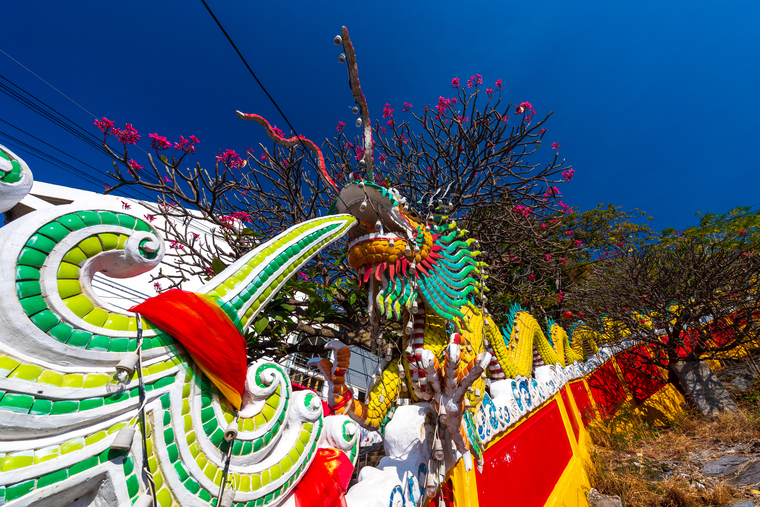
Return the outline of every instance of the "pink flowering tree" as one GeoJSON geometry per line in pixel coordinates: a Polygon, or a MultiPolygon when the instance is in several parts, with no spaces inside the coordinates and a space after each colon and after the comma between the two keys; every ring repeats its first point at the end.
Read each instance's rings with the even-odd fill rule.
{"type": "MultiPolygon", "coordinates": [[[[382,119],[371,123],[367,103],[360,89],[354,51],[349,41],[349,76],[359,116],[355,122],[338,122],[334,137],[322,143],[327,175],[339,185],[357,175],[396,189],[423,212],[450,215],[478,241],[493,274],[488,282],[493,294],[512,293],[533,285],[544,285],[579,245],[558,234],[570,209],[562,200],[561,186],[572,179],[575,171],[559,156],[559,146],[541,148],[547,131],[545,125],[551,113],[540,118],[530,101],[503,101],[504,86],[500,78],[488,85],[478,73],[461,83],[457,78],[443,85],[448,93],[425,105],[403,102],[398,108],[386,103],[380,110],[382,119]]],[[[301,141],[285,146],[271,141],[238,151],[227,149],[219,153],[210,168],[193,159],[199,140],[193,136],[177,140],[150,133],[151,152],[141,165],[128,153],[140,137],[131,125],[122,130],[106,119],[96,122],[105,140],[114,135],[123,144],[123,151],[113,151],[115,187],[140,186],[159,196],[153,215],[166,217],[165,234],[170,240],[169,254],[181,257],[178,275],[161,274],[156,290],[179,286],[190,277],[208,278],[239,258],[262,237],[269,237],[301,221],[326,214],[336,197],[319,176],[318,156],[301,141]],[[192,229],[199,220],[207,223],[212,234],[202,237],[192,229]]],[[[282,345],[282,336],[297,332],[305,346],[330,338],[367,346],[370,338],[361,294],[345,258],[345,245],[338,243],[320,253],[268,309],[269,315],[279,315],[256,323],[257,349],[276,355],[295,351],[282,345]],[[297,290],[310,296],[306,301],[295,296],[297,290]]],[[[269,137],[296,137],[267,124],[269,137]]]]}

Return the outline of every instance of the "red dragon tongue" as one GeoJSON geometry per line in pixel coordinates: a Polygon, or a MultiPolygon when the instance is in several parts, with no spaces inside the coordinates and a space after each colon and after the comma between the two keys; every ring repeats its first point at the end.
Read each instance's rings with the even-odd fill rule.
{"type": "Polygon", "coordinates": [[[383,262],[379,264],[378,263],[375,274],[375,278],[377,281],[381,281],[381,277],[387,265],[387,262],[383,262]]]}
{"type": "Polygon", "coordinates": [[[390,280],[393,280],[395,276],[395,264],[391,263],[388,267],[389,275],[390,280]]]}
{"type": "Polygon", "coordinates": [[[366,283],[369,281],[371,274],[372,276],[372,271],[373,271],[371,266],[366,266],[366,270],[365,270],[363,278],[363,282],[366,283]]]}
{"type": "Polygon", "coordinates": [[[401,269],[404,277],[406,277],[407,262],[406,258],[401,258],[401,269]]]}

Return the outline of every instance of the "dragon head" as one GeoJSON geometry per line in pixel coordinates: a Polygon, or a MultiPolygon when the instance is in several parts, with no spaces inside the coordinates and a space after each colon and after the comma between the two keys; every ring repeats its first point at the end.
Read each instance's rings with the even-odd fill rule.
{"type": "Polygon", "coordinates": [[[352,214],[360,223],[349,232],[348,259],[350,265],[357,273],[361,284],[367,284],[370,298],[370,314],[376,309],[388,318],[401,319],[405,309],[414,314],[422,303],[442,318],[463,324],[462,307],[472,304],[475,296],[480,294],[482,283],[480,263],[474,259],[480,252],[469,250],[475,239],[460,239],[467,232],[457,229],[456,223],[443,216],[430,214],[426,218],[419,215],[396,189],[382,186],[357,178],[341,189],[336,205],[337,212],[352,214]]]}

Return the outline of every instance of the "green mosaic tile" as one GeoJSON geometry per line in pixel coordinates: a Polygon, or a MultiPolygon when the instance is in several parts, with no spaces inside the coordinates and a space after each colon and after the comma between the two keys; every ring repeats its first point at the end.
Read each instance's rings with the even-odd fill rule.
{"type": "Polygon", "coordinates": [[[39,281],[31,280],[26,281],[16,282],[16,291],[19,298],[25,298],[33,296],[37,296],[41,294],[41,286],[39,281]]]}
{"type": "Polygon", "coordinates": [[[166,386],[170,385],[174,383],[176,377],[174,376],[169,376],[158,380],[157,381],[153,383],[154,387],[154,389],[159,389],[166,386]]]}
{"type": "Polygon", "coordinates": [[[101,219],[98,213],[93,211],[81,211],[76,213],[83,221],[88,226],[101,225],[101,219]]]}
{"type": "Polygon", "coordinates": [[[43,476],[39,478],[37,483],[37,487],[40,488],[56,483],[68,478],[68,469],[62,469],[57,471],[43,476]]]}
{"type": "Polygon", "coordinates": [[[108,337],[100,335],[94,335],[90,341],[87,346],[87,350],[103,351],[107,351],[110,344],[111,339],[108,337]]]}
{"type": "Polygon", "coordinates": [[[237,456],[241,455],[243,448],[243,442],[239,440],[235,440],[233,443],[232,450],[232,454],[237,456]]]}
{"type": "Polygon", "coordinates": [[[28,413],[34,401],[33,397],[28,395],[11,393],[6,393],[0,400],[0,410],[10,411],[16,413],[28,413]]]}
{"type": "Polygon", "coordinates": [[[128,491],[128,495],[132,498],[132,497],[136,496],[139,491],[139,483],[137,479],[136,475],[130,475],[126,481],[128,491]]]}
{"type": "Polygon", "coordinates": [[[30,318],[35,325],[43,331],[46,332],[52,328],[60,322],[60,319],[52,312],[48,310],[44,310],[40,312],[30,317],[30,318]]]}
{"type": "Polygon", "coordinates": [[[47,308],[47,304],[45,300],[40,296],[34,296],[21,299],[19,301],[26,315],[33,315],[47,308]]]}
{"type": "Polygon", "coordinates": [[[170,396],[168,392],[160,397],[162,408],[167,409],[169,408],[170,404],[170,396]]]}
{"type": "Polygon", "coordinates": [[[178,476],[180,481],[183,482],[190,477],[188,472],[182,463],[183,462],[177,461],[173,466],[178,476]]]}
{"type": "Polygon", "coordinates": [[[39,269],[27,266],[16,266],[16,272],[15,279],[20,281],[21,280],[39,280],[41,276],[39,269]]]}
{"type": "Polygon", "coordinates": [[[201,488],[199,483],[191,477],[184,482],[184,484],[185,488],[193,494],[197,494],[200,490],[201,488]]]}
{"type": "Polygon", "coordinates": [[[170,461],[173,462],[171,463],[176,462],[179,457],[178,449],[176,445],[177,444],[172,444],[166,447],[166,449],[168,453],[170,461]]]}
{"type": "Polygon", "coordinates": [[[18,259],[18,264],[41,268],[47,258],[46,254],[31,248],[26,247],[22,249],[18,259]]]}
{"type": "Polygon", "coordinates": [[[134,217],[119,212],[118,217],[120,226],[130,229],[134,229],[137,221],[134,217]]]}
{"type": "Polygon", "coordinates": [[[166,426],[170,424],[171,422],[171,414],[169,411],[165,411],[163,415],[163,424],[166,426]]]}
{"type": "Polygon", "coordinates": [[[36,399],[32,405],[29,414],[34,415],[47,415],[51,413],[52,407],[52,401],[48,400],[36,399]]]}
{"type": "Polygon", "coordinates": [[[219,424],[216,418],[214,418],[209,421],[203,425],[204,432],[208,435],[212,434],[217,428],[218,428],[219,424]]]}
{"type": "Polygon", "coordinates": [[[56,219],[56,221],[67,228],[71,230],[79,230],[85,228],[86,226],[85,222],[75,214],[68,214],[63,216],[56,219]]]}
{"type": "Polygon", "coordinates": [[[103,224],[110,225],[119,225],[119,221],[116,213],[111,212],[107,211],[100,211],[98,213],[103,224]]]}
{"type": "Polygon", "coordinates": [[[128,347],[130,340],[127,338],[112,338],[109,347],[109,352],[128,352],[128,347]]]}
{"type": "Polygon", "coordinates": [[[206,423],[207,422],[213,418],[215,418],[215,411],[213,406],[209,406],[207,407],[202,409],[201,412],[201,419],[202,423],[206,423]]]}
{"type": "Polygon", "coordinates": [[[104,406],[104,398],[91,398],[89,399],[85,399],[80,401],[80,410],[88,410],[104,406]]]}
{"type": "Polygon", "coordinates": [[[55,246],[56,246],[57,242],[50,239],[45,236],[38,234],[33,234],[26,243],[26,246],[32,247],[43,252],[50,253],[55,246]]]}
{"type": "Polygon", "coordinates": [[[168,445],[174,442],[174,431],[171,427],[164,429],[164,440],[167,445],[168,445]]]}
{"type": "Polygon", "coordinates": [[[59,324],[50,329],[48,333],[61,343],[67,343],[71,336],[73,328],[67,324],[63,323],[59,323],[59,324]]]}
{"type": "Polygon", "coordinates": [[[202,488],[198,495],[200,499],[205,500],[203,501],[209,502],[213,499],[212,498],[210,494],[207,490],[203,489],[202,488]]]}
{"type": "Polygon", "coordinates": [[[136,222],[135,231],[151,232],[150,228],[146,223],[141,220],[137,220],[136,222]]]}
{"type": "Polygon", "coordinates": [[[85,347],[89,343],[92,338],[92,333],[77,329],[72,331],[72,333],[67,343],[68,345],[76,347],[85,347]]]}
{"type": "Polygon", "coordinates": [[[53,402],[52,410],[51,411],[51,415],[67,414],[70,413],[77,412],[79,408],[79,402],[71,400],[62,400],[53,402]]]}
{"type": "Polygon", "coordinates": [[[37,233],[42,234],[58,242],[59,242],[71,232],[66,228],[59,224],[55,222],[51,222],[37,230],[37,233]]]}
{"type": "Polygon", "coordinates": [[[7,486],[5,490],[5,500],[6,502],[20,498],[34,490],[36,480],[31,480],[16,484],[11,486],[7,486]]]}
{"type": "Polygon", "coordinates": [[[223,443],[221,442],[225,442],[224,437],[224,430],[221,428],[217,428],[217,430],[212,434],[209,437],[210,442],[215,446],[218,447],[223,443]]]}
{"type": "Polygon", "coordinates": [[[83,388],[83,374],[65,374],[62,384],[62,387],[79,388],[83,388]]]}
{"type": "Polygon", "coordinates": [[[124,392],[116,393],[105,397],[104,400],[106,405],[119,402],[124,401],[129,399],[129,393],[125,391],[124,392]]]}
{"type": "Polygon", "coordinates": [[[76,474],[94,467],[100,464],[99,457],[97,456],[94,456],[78,462],[73,465],[69,468],[69,474],[74,475],[76,474]]]}

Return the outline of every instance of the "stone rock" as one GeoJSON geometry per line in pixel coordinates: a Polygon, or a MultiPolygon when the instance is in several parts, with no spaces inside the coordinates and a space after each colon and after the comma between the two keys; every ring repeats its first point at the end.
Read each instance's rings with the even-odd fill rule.
{"type": "Polygon", "coordinates": [[[592,488],[587,495],[590,507],[624,507],[621,499],[617,496],[611,496],[603,495],[596,490],[597,489],[592,488]]]}
{"type": "Polygon", "coordinates": [[[703,415],[708,416],[713,416],[725,411],[737,411],[738,407],[713,372],[707,363],[703,361],[678,362],[674,368],[682,385],[703,415]]]}
{"type": "Polygon", "coordinates": [[[756,505],[758,505],[751,501],[745,500],[746,501],[741,501],[733,503],[727,506],[728,507],[756,507],[756,505]]]}
{"type": "Polygon", "coordinates": [[[694,463],[707,460],[708,459],[712,456],[712,451],[708,450],[704,450],[690,457],[690,461],[694,463]]]}
{"type": "Polygon", "coordinates": [[[742,392],[748,390],[752,384],[745,379],[741,377],[737,377],[728,384],[737,391],[742,392]]]}
{"type": "Polygon", "coordinates": [[[760,483],[760,461],[754,461],[740,471],[735,477],[728,481],[730,484],[740,486],[757,484],[760,483]]]}
{"type": "Polygon", "coordinates": [[[720,476],[736,472],[741,464],[745,463],[748,459],[747,457],[739,456],[722,456],[716,460],[710,461],[702,468],[702,473],[709,476],[720,476]]]}

